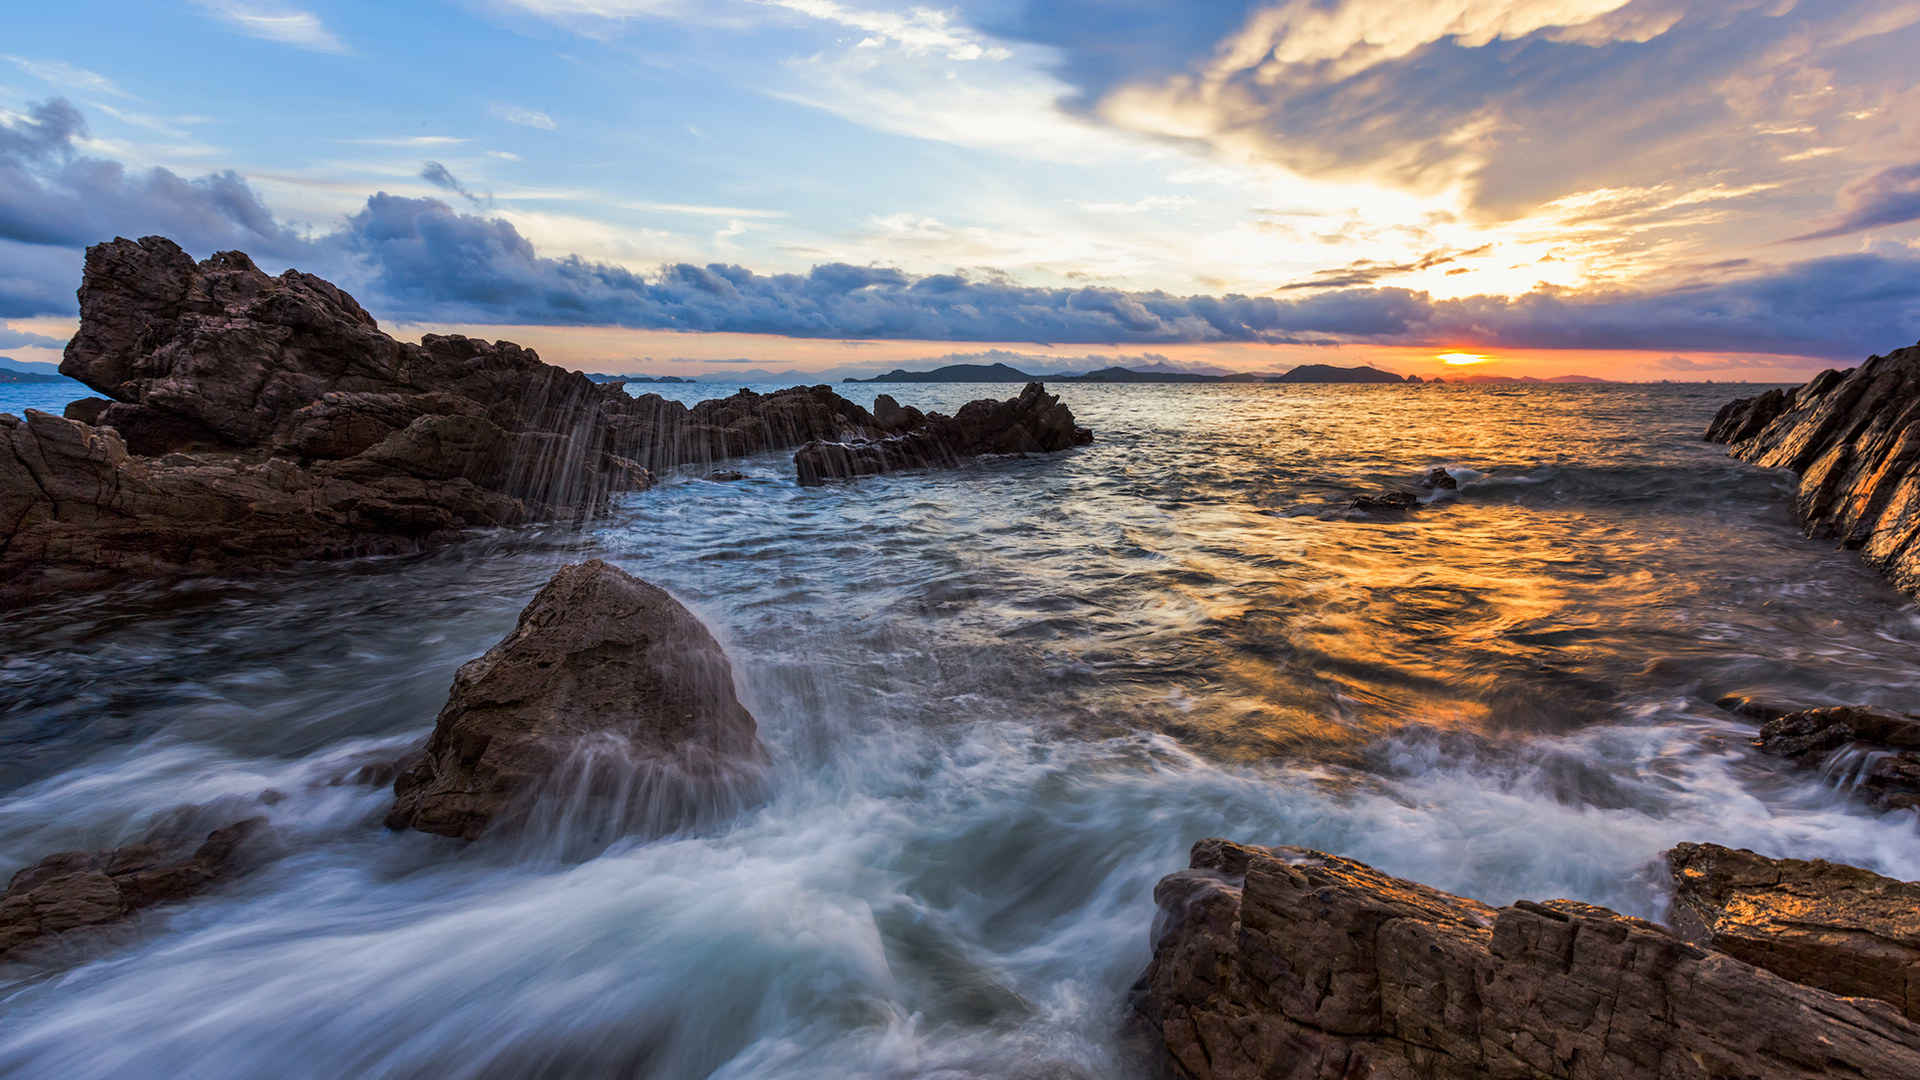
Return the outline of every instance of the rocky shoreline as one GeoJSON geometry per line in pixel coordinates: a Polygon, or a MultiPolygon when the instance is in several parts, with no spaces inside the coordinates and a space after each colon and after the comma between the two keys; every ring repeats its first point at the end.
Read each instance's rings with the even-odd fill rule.
{"type": "MultiPolygon", "coordinates": [[[[590,519],[618,493],[645,489],[662,471],[805,445],[813,455],[864,455],[877,439],[916,451],[906,456],[890,452],[884,468],[950,465],[980,452],[1041,452],[1066,448],[1084,432],[1056,401],[1036,429],[1033,415],[988,401],[959,418],[919,417],[912,427],[889,426],[825,386],[733,395],[689,407],[653,394],[638,396],[549,364],[515,344],[430,334],[417,345],[395,341],[345,291],[297,269],[270,278],[240,252],[223,252],[197,263],[165,237],[98,244],[88,250],[80,293],[80,324],[60,368],[104,396],[72,403],[62,418],[30,410],[24,418],[0,414],[0,606],[133,577],[253,569],[297,561],[418,551],[475,528],[590,519]]],[[[832,473],[853,476],[884,470],[877,466],[832,473]]]]}

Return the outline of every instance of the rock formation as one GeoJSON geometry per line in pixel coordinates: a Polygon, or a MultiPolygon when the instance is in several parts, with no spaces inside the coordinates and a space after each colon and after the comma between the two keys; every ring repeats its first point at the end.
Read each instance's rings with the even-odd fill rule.
{"type": "Polygon", "coordinates": [[[562,568],[524,609],[514,630],[486,653],[461,668],[424,751],[399,773],[387,824],[473,840],[497,822],[523,823],[530,814],[549,813],[558,821],[620,831],[672,827],[735,798],[753,785],[766,758],[753,719],[735,697],[731,664],[704,625],[667,593],[597,559],[562,568]]]}
{"type": "Polygon", "coordinates": [[[888,438],[853,441],[816,440],[802,447],[794,457],[800,484],[819,485],[828,481],[916,468],[953,466],[968,458],[984,454],[1013,454],[1053,452],[1092,442],[1092,432],[1076,424],[1071,410],[1036,382],[1028,382],[1017,398],[1002,401],[978,400],[966,404],[951,418],[937,412],[920,417],[917,410],[903,409],[889,397],[875,401],[889,430],[913,429],[888,438]]]}
{"type": "Polygon", "coordinates": [[[1819,860],[1775,859],[1714,844],[1680,844],[1665,855],[1675,891],[1668,921],[1681,936],[1797,982],[1844,996],[1874,998],[1887,1002],[1911,1020],[1920,1021],[1920,883],[1901,882],[1858,868],[1819,860]]]}
{"type": "Polygon", "coordinates": [[[213,831],[198,847],[184,850],[178,840],[155,834],[133,845],[108,851],[57,853],[15,873],[0,900],[0,960],[17,950],[40,944],[59,934],[117,923],[144,908],[193,896],[230,875],[244,862],[239,856],[247,841],[265,828],[265,818],[253,818],[213,831]]]}
{"type": "Polygon", "coordinates": [[[1734,456],[1764,466],[1788,469],[1800,474],[1795,509],[1811,535],[1834,538],[1889,574],[1897,585],[1908,592],[1920,591],[1920,345],[1873,357],[1851,371],[1827,371],[1792,391],[1777,389],[1729,403],[1720,410],[1707,431],[1706,439],[1728,444],[1734,456]]]}
{"type": "Polygon", "coordinates": [[[1358,862],[1300,848],[1257,848],[1208,839],[1193,847],[1191,869],[1165,878],[1154,893],[1161,907],[1152,962],[1137,988],[1137,1006],[1164,1045],[1174,1074],[1198,1080],[1479,1078],[1743,1078],[1920,1076],[1920,1028],[1879,1000],[1842,997],[1786,979],[1721,952],[1702,949],[1653,924],[1573,901],[1521,902],[1497,909],[1380,873],[1358,862]]]}
{"type": "Polygon", "coordinates": [[[1716,703],[1730,712],[1761,723],[1752,745],[1761,752],[1786,759],[1799,767],[1821,771],[1842,788],[1883,810],[1920,808],[1920,718],[1863,706],[1802,707],[1737,692],[1722,696],[1716,703]]]}
{"type": "Polygon", "coordinates": [[[413,550],[467,527],[574,518],[596,511],[612,493],[648,486],[655,470],[830,439],[879,435],[871,415],[822,386],[759,396],[748,391],[690,408],[652,395],[636,398],[550,364],[512,343],[429,334],[418,345],[394,341],[349,295],[322,279],[293,270],[271,278],[239,252],[223,252],[197,264],[169,240],[152,236],[137,242],[120,239],[87,250],[78,327],[60,369],[106,396],[74,403],[65,420],[34,412],[0,422],[0,604],[59,588],[134,574],[197,572],[293,560],[413,550]]]}

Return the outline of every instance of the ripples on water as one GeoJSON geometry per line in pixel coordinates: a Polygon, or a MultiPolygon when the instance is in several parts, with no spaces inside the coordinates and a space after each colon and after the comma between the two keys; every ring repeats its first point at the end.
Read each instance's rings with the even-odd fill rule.
{"type": "MultiPolygon", "coordinates": [[[[1712,707],[1720,692],[1745,687],[1809,701],[1910,705],[1920,672],[1914,607],[1849,557],[1800,537],[1789,517],[1787,479],[1733,462],[1697,436],[1733,388],[1069,387],[1057,388],[1099,440],[1081,452],[801,490],[784,455],[748,460],[739,484],[684,477],[626,501],[587,535],[537,530],[489,536],[428,557],[364,561],[276,577],[139,588],[9,614],[0,644],[0,872],[54,850],[127,841],[157,812],[184,803],[260,807],[279,827],[284,857],[210,897],[147,914],[110,943],[77,944],[70,968],[0,970],[0,1073],[39,1076],[1127,1076],[1137,1067],[1117,1036],[1127,986],[1147,961],[1152,885],[1203,835],[1323,847],[1488,902],[1567,895],[1658,918],[1657,853],[1677,840],[1713,840],[1782,855],[1830,857],[1920,879],[1911,813],[1878,815],[1748,749],[1750,728],[1712,707]],[[498,639],[555,567],[594,553],[684,598],[722,638],[776,763],[771,801],[719,828],[615,848],[585,863],[527,862],[379,826],[387,794],[327,782],[369,755],[392,756],[425,737],[456,667],[498,639]],[[1353,493],[1411,483],[1441,464],[1470,482],[1402,519],[1347,518],[1339,510],[1353,493]]],[[[912,405],[946,408],[1001,387],[884,387],[912,405]]]]}

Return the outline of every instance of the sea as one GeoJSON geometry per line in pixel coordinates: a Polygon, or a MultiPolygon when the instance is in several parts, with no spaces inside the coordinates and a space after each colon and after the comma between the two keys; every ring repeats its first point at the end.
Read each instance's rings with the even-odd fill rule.
{"type": "MultiPolygon", "coordinates": [[[[1791,514],[1792,477],[1736,462],[1700,434],[1737,386],[1395,386],[1058,384],[1055,388],[1097,440],[1076,451],[799,488],[787,453],[744,459],[737,483],[678,473],[586,526],[489,532],[433,553],[73,594],[0,616],[0,875],[57,851],[126,844],[165,816],[211,826],[254,813],[273,823],[277,857],[256,872],[33,965],[0,966],[0,1074],[12,1077],[1144,1077],[1150,1073],[1127,1024],[1129,990],[1150,957],[1155,887],[1202,837],[1319,848],[1489,903],[1569,897],[1660,920],[1667,900],[1660,853],[1679,841],[1708,841],[1920,878],[1915,814],[1871,810],[1838,777],[1794,769],[1751,748],[1753,724],[1715,706],[1722,694],[1910,708],[1920,692],[1920,611],[1852,554],[1802,534],[1791,514]],[[686,832],[624,839],[590,857],[544,856],[383,828],[390,792],[338,781],[359,762],[396,758],[426,738],[458,666],[489,648],[559,565],[599,556],[673,592],[721,639],[775,764],[765,803],[686,832]],[[1458,480],[1402,515],[1350,512],[1354,495],[1413,487],[1435,467],[1458,480]]],[[[863,405],[878,391],[930,410],[1017,388],[961,385],[840,386],[863,405]]],[[[60,407],[68,386],[0,387],[0,410],[60,407]]],[[[638,386],[689,401],[732,387],[638,386]]]]}

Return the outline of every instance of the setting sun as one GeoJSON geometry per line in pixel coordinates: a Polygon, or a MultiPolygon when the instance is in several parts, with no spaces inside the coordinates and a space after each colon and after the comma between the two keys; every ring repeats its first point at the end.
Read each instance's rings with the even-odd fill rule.
{"type": "Polygon", "coordinates": [[[1485,355],[1459,352],[1436,354],[1436,359],[1449,366],[1459,366],[1474,365],[1488,362],[1491,358],[1485,355]]]}

